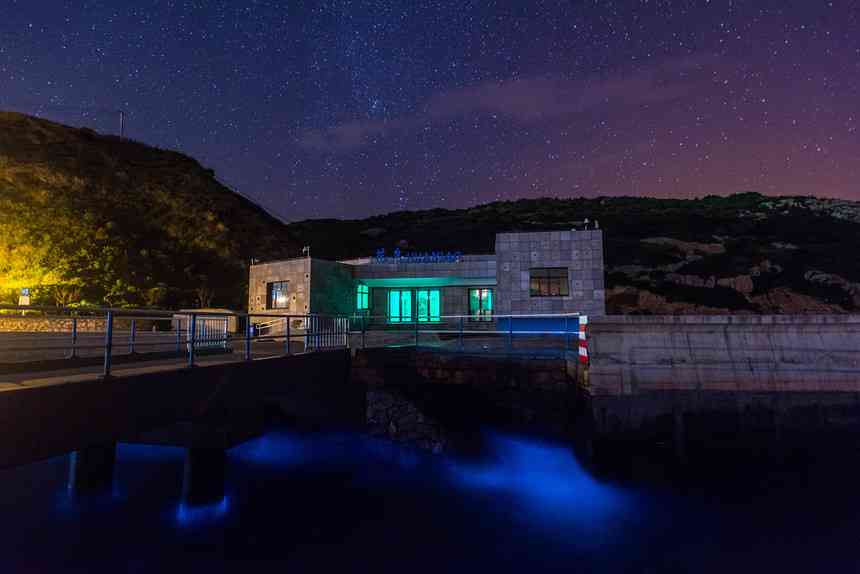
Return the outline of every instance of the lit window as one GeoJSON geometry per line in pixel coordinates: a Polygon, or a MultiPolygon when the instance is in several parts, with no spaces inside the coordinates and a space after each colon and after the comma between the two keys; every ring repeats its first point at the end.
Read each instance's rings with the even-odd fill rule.
{"type": "Polygon", "coordinates": [[[357,285],[356,298],[356,311],[367,311],[369,308],[369,286],[362,284],[357,285]]]}
{"type": "Polygon", "coordinates": [[[469,312],[471,320],[482,321],[491,321],[493,305],[493,290],[489,288],[475,288],[469,290],[469,312]]]}
{"type": "Polygon", "coordinates": [[[439,322],[441,318],[441,297],[439,289],[433,290],[419,290],[416,292],[417,314],[419,322],[439,322]]]}
{"type": "Polygon", "coordinates": [[[388,320],[393,323],[408,322],[412,322],[412,292],[409,290],[389,290],[388,320]]]}
{"type": "Polygon", "coordinates": [[[282,281],[278,282],[272,282],[267,284],[267,300],[266,309],[286,309],[289,307],[288,290],[288,281],[282,281]]]}
{"type": "Polygon", "coordinates": [[[534,268],[530,270],[530,279],[529,288],[531,297],[544,297],[569,296],[568,268],[534,268]]]}

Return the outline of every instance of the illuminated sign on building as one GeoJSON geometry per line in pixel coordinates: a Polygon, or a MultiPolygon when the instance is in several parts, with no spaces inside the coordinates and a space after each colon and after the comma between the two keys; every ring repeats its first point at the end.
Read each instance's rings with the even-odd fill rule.
{"type": "Polygon", "coordinates": [[[459,262],[463,256],[462,252],[447,252],[435,251],[427,253],[418,253],[412,252],[408,253],[404,253],[398,248],[395,249],[392,256],[387,256],[385,248],[381,248],[376,251],[375,259],[377,263],[430,263],[459,262]]]}

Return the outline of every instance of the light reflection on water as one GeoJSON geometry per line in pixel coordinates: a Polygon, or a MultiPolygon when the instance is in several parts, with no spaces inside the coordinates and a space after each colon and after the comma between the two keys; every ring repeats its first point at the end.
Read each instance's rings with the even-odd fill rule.
{"type": "Polygon", "coordinates": [[[220,560],[226,553],[241,561],[262,557],[276,562],[289,558],[297,571],[311,566],[347,569],[358,564],[378,572],[416,570],[416,555],[425,568],[444,568],[454,556],[473,568],[535,569],[535,555],[543,568],[574,563],[598,571],[675,571],[724,572],[732,567],[734,556],[765,531],[773,542],[759,551],[761,561],[780,555],[783,568],[797,564],[810,552],[804,545],[778,542],[783,534],[797,540],[828,528],[829,535],[818,540],[815,555],[828,557],[833,565],[844,564],[858,523],[853,483],[846,488],[787,490],[765,499],[772,489],[750,496],[745,487],[736,492],[734,507],[720,496],[690,496],[615,486],[596,481],[566,447],[515,436],[488,434],[489,456],[478,461],[425,453],[400,445],[355,434],[302,435],[274,432],[230,450],[227,459],[227,490],[221,503],[201,508],[181,505],[184,449],[122,444],[117,448],[116,489],[113,495],[73,500],[66,495],[68,456],[0,472],[0,502],[5,520],[0,522],[0,550],[13,564],[31,570],[62,571],[68,556],[76,556],[85,571],[115,572],[116,561],[137,554],[150,571],[158,571],[184,555],[187,543],[194,546],[197,558],[220,560]],[[90,561],[106,552],[102,566],[90,568],[90,561]],[[51,552],[43,552],[45,539],[51,539],[51,552]],[[800,500],[804,520],[796,519],[800,500]],[[678,563],[692,568],[671,570],[678,563]]]}
{"type": "Polygon", "coordinates": [[[452,479],[473,488],[511,493],[541,512],[564,516],[576,521],[584,520],[596,521],[611,513],[619,511],[630,501],[619,488],[599,483],[582,467],[569,448],[503,435],[491,435],[489,443],[493,452],[492,463],[480,464],[459,462],[450,464],[452,479]]]}
{"type": "Polygon", "coordinates": [[[176,517],[178,523],[182,526],[197,526],[209,524],[217,521],[226,516],[229,510],[229,496],[225,496],[219,503],[202,506],[190,506],[181,502],[177,508],[176,517]]]}

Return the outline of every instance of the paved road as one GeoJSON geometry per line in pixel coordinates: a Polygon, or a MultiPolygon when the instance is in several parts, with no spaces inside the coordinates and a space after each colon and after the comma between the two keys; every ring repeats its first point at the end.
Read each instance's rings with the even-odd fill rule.
{"type": "MultiPolygon", "coordinates": [[[[30,387],[98,379],[103,372],[103,365],[94,365],[28,372],[0,374],[0,391],[30,387]]],[[[187,360],[186,356],[171,358],[160,358],[146,361],[146,356],[141,354],[132,362],[114,364],[111,372],[112,376],[118,377],[151,372],[165,371],[186,368],[187,360]]],[[[244,357],[243,351],[224,354],[198,355],[195,360],[195,364],[200,367],[243,361],[244,357]]],[[[257,342],[252,345],[252,358],[257,359],[283,355],[283,343],[273,342],[257,342]]],[[[297,344],[293,344],[293,352],[300,352],[302,348],[297,344]]]]}

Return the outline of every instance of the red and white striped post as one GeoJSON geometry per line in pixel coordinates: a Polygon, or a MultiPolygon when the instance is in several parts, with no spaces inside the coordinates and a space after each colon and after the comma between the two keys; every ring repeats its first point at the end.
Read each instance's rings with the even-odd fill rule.
{"type": "Polygon", "coordinates": [[[589,362],[587,339],[587,328],[588,320],[587,316],[581,315],[579,317],[579,343],[578,354],[580,363],[587,366],[589,362]]]}

